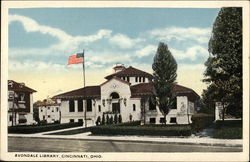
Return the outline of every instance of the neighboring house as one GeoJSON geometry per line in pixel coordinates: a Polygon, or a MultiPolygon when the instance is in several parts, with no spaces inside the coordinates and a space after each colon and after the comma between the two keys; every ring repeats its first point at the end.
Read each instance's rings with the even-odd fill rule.
{"type": "Polygon", "coordinates": [[[56,121],[60,121],[60,104],[56,103],[42,103],[37,105],[39,110],[38,113],[39,111],[39,120],[42,121],[47,121],[47,123],[54,123],[56,121]]]}
{"type": "Polygon", "coordinates": [[[23,125],[27,125],[34,124],[35,122],[33,119],[33,93],[36,92],[36,91],[24,85],[26,84],[22,83],[19,83],[12,80],[8,80],[8,126],[23,125]]]}
{"type": "MultiPolygon", "coordinates": [[[[135,68],[131,66],[127,68],[122,65],[118,65],[114,67],[114,73],[105,77],[108,80],[98,86],[89,86],[54,96],[53,98],[61,102],[61,122],[63,123],[81,121],[87,121],[87,126],[95,125],[95,123],[98,117],[102,118],[102,114],[109,114],[109,117],[119,113],[122,117],[122,121],[124,122],[136,120],[141,120],[146,123],[151,123],[158,124],[163,123],[164,119],[162,114],[157,107],[152,103],[150,98],[154,95],[153,76],[148,73],[135,68]]],[[[191,115],[195,113],[196,103],[199,97],[193,90],[179,85],[174,85],[173,92],[177,95],[176,100],[176,108],[171,110],[167,116],[166,123],[169,124],[187,124],[191,123],[191,115]]]]}

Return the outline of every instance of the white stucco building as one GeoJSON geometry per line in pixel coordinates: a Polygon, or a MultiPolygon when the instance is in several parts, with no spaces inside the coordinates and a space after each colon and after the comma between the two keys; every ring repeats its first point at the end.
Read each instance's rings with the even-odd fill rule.
{"type": "Polygon", "coordinates": [[[38,105],[39,111],[39,119],[40,121],[44,121],[44,120],[48,122],[46,123],[54,123],[56,121],[60,121],[60,117],[61,113],[60,108],[60,104],[56,103],[42,103],[38,105]]]}
{"type": "Polygon", "coordinates": [[[36,92],[36,91],[24,85],[26,84],[22,83],[19,83],[12,80],[8,80],[8,126],[23,125],[27,125],[34,124],[35,122],[33,119],[33,93],[36,92]]]}
{"type": "MultiPolygon", "coordinates": [[[[161,124],[164,120],[163,116],[158,107],[153,105],[150,98],[155,94],[152,81],[154,77],[148,73],[130,66],[126,68],[122,65],[118,65],[114,67],[114,73],[104,78],[108,80],[98,86],[89,86],[54,96],[53,98],[58,100],[61,104],[61,122],[63,123],[81,121],[87,122],[87,126],[95,125],[95,123],[98,117],[102,118],[103,113],[113,117],[115,113],[122,116],[122,121],[124,122],[136,120],[140,120],[143,122],[155,124],[161,124]]],[[[176,108],[170,110],[170,111],[166,118],[166,124],[187,124],[191,123],[191,117],[194,112],[195,114],[196,102],[199,97],[193,90],[179,85],[175,85],[172,92],[176,94],[176,108]]]]}

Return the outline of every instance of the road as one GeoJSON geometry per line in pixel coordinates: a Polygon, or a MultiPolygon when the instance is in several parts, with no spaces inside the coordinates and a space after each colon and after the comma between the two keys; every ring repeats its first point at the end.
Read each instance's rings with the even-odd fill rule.
{"type": "Polygon", "coordinates": [[[186,145],[180,144],[172,144],[152,143],[130,142],[125,142],[103,141],[94,141],[78,140],[56,139],[29,138],[27,137],[8,137],[8,151],[11,152],[238,152],[242,151],[242,147],[230,147],[214,146],[192,145],[184,144],[186,145]]]}

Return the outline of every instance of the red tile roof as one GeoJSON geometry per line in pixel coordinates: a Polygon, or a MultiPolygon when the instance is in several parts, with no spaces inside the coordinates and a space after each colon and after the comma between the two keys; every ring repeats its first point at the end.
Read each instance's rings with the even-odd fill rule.
{"type": "Polygon", "coordinates": [[[124,70],[118,72],[107,76],[104,78],[109,79],[110,79],[115,76],[118,77],[134,76],[135,76],[147,77],[151,79],[154,77],[152,75],[148,73],[141,70],[135,68],[131,66],[128,66],[130,67],[124,69],[124,70]]]}
{"type": "MultiPolygon", "coordinates": [[[[143,83],[132,86],[131,85],[131,90],[132,96],[130,97],[138,97],[142,95],[151,95],[155,94],[154,85],[153,87],[153,82],[149,82],[151,83],[143,83]]],[[[176,84],[173,87],[173,92],[178,95],[186,95],[193,100],[194,100],[200,96],[196,93],[196,92],[189,88],[176,84]]]]}
{"type": "Polygon", "coordinates": [[[107,83],[111,80],[113,80],[114,79],[126,84],[130,85],[130,83],[126,81],[114,76],[114,77],[109,80],[106,81],[99,86],[102,86],[107,83]]]}
{"type": "Polygon", "coordinates": [[[8,90],[18,92],[28,92],[30,93],[37,92],[37,91],[26,86],[22,83],[19,83],[12,80],[8,80],[8,90]]]}
{"type": "Polygon", "coordinates": [[[141,96],[142,95],[152,95],[154,94],[154,90],[153,83],[151,82],[149,83],[143,83],[131,86],[130,88],[131,90],[131,96],[132,98],[141,96]]]}
{"type": "Polygon", "coordinates": [[[54,99],[62,99],[79,98],[96,98],[100,97],[100,86],[88,86],[84,88],[82,88],[68,92],[57,95],[52,98],[54,99]]]}

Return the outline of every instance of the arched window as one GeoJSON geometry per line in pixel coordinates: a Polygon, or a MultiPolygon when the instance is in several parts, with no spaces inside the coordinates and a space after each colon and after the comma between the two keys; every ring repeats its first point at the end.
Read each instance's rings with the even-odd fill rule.
{"type": "Polygon", "coordinates": [[[119,98],[119,94],[115,92],[112,92],[110,95],[111,98],[114,99],[118,99],[119,98]]]}

